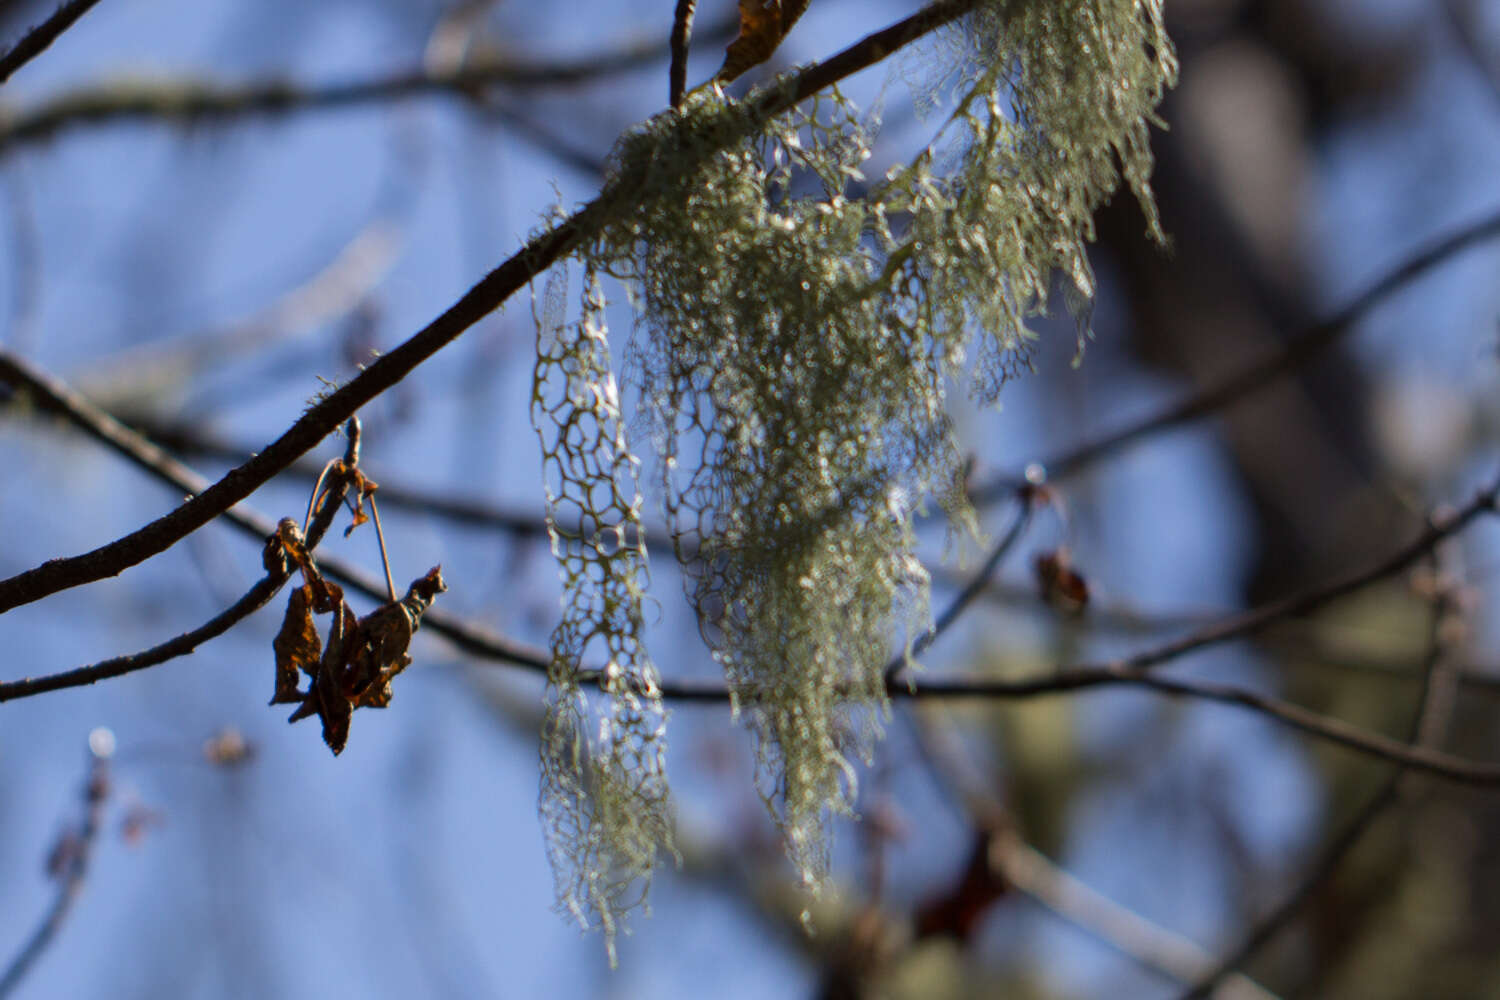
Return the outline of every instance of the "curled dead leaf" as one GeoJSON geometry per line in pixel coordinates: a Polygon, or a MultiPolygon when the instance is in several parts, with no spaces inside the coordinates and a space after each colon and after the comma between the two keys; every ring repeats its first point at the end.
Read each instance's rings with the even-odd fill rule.
{"type": "Polygon", "coordinates": [[[1068,614],[1081,614],[1090,600],[1090,589],[1086,579],[1072,566],[1070,553],[1065,546],[1036,556],[1034,563],[1034,570],[1042,598],[1055,609],[1068,614]]]}
{"type": "Polygon", "coordinates": [[[715,78],[722,82],[732,81],[751,68],[768,60],[809,5],[810,0],[739,0],[740,32],[727,48],[725,61],[715,78]]]}
{"type": "Polygon", "coordinates": [[[282,626],[273,642],[276,667],[275,692],[270,703],[299,703],[304,697],[300,687],[302,673],[314,676],[322,656],[322,646],[313,612],[314,595],[312,586],[305,584],[291,593],[282,626]]]}
{"type": "Polygon", "coordinates": [[[321,720],[324,741],[337,756],[347,743],[353,711],[360,707],[385,708],[392,699],[391,680],[412,662],[407,650],[423,614],[438,594],[447,589],[438,566],[411,584],[402,600],[387,603],[361,619],[355,617],[337,586],[314,576],[289,599],[287,618],[277,639],[277,697],[273,700],[300,703],[288,721],[316,716],[321,720]],[[334,613],[326,646],[318,657],[314,655],[317,639],[313,612],[323,613],[318,602],[323,599],[335,600],[327,610],[334,613]],[[306,692],[298,687],[299,673],[308,673],[313,681],[306,692]],[[307,629],[312,629],[312,642],[307,641],[307,629]]]}

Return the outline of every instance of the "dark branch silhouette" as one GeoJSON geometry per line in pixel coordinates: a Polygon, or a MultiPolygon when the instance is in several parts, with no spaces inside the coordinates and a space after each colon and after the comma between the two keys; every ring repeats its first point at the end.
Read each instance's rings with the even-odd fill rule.
{"type": "MultiPolygon", "coordinates": [[[[347,109],[418,97],[445,97],[469,100],[494,87],[520,92],[580,86],[654,65],[669,53],[668,46],[655,42],[626,46],[565,61],[527,63],[506,55],[474,58],[448,70],[417,69],[334,85],[312,86],[285,80],[264,80],[237,86],[203,80],[104,82],[64,94],[16,115],[0,129],[0,148],[45,139],[66,128],[131,120],[185,123],[230,121],[261,116],[347,109]]],[[[707,34],[728,36],[733,30],[733,21],[715,24],[707,34]]]]}
{"type": "Polygon", "coordinates": [[[33,28],[0,58],[0,83],[4,83],[19,69],[44,51],[85,14],[97,4],[100,0],[68,0],[41,24],[33,28]]]}
{"type": "MultiPolygon", "coordinates": [[[[934,621],[933,627],[914,642],[912,648],[913,656],[922,653],[953,625],[963,613],[983,592],[1005,557],[1023,535],[1032,518],[1036,499],[1034,490],[1027,488],[1018,493],[1019,509],[1007,532],[995,545],[980,568],[944,610],[934,621]]],[[[885,666],[884,675],[887,685],[896,680],[908,662],[908,656],[902,655],[894,658],[885,666]]]]}
{"type": "MultiPolygon", "coordinates": [[[[1334,314],[1292,336],[1284,346],[1260,360],[1224,375],[1159,411],[1039,463],[1050,478],[1067,478],[1101,459],[1115,455],[1146,438],[1219,411],[1275,381],[1306,366],[1353,329],[1358,322],[1383,302],[1455,255],[1500,236],[1500,212],[1444,235],[1403,260],[1334,314]]],[[[975,504],[996,502],[1028,481],[1022,476],[1003,476],[970,492],[975,504]]]]}

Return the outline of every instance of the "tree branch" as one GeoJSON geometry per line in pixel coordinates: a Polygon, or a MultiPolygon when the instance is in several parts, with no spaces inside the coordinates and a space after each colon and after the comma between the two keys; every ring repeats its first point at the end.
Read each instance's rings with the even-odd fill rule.
{"type": "MultiPolygon", "coordinates": [[[[1118,453],[1148,437],[1211,414],[1306,366],[1354,328],[1369,312],[1437,266],[1465,250],[1500,236],[1500,212],[1454,231],[1419,250],[1372,283],[1368,288],[1331,316],[1293,335],[1280,350],[1211,382],[1161,410],[1039,463],[1050,478],[1065,478],[1102,459],[1118,453]]],[[[974,490],[970,498],[978,505],[997,501],[1028,481],[1023,476],[1003,476],[974,490]]]]}
{"type": "Polygon", "coordinates": [[[1401,571],[1430,553],[1443,540],[1461,531],[1479,515],[1496,511],[1500,492],[1499,477],[1461,508],[1432,516],[1419,536],[1378,563],[1364,570],[1351,573],[1330,583],[1272,602],[1197,630],[1181,638],[1116,662],[1119,667],[1143,671],[1204,647],[1247,636],[1283,620],[1306,615],[1344,596],[1401,571]]]}
{"type": "MultiPolygon", "coordinates": [[[[631,195],[610,184],[600,196],[552,228],[531,238],[521,250],[494,270],[427,327],[369,365],[355,378],[317,403],[260,453],[169,513],[134,532],[84,554],[52,560],[0,582],[0,613],[67,589],[110,577],[167,549],[244,498],[314,446],[368,402],[392,386],[564,256],[603,219],[616,200],[631,195]]],[[[822,63],[808,67],[781,84],[762,89],[746,99],[755,116],[767,121],[826,87],[885,58],[891,52],[969,12],[978,0],[941,0],[896,24],[870,35],[822,63]]]]}
{"type": "Polygon", "coordinates": [[[97,4],[100,0],[68,0],[41,24],[33,28],[9,51],[0,58],[0,84],[6,83],[12,74],[44,51],[65,31],[97,4]]]}
{"type": "MultiPolygon", "coordinates": [[[[1020,508],[1006,533],[994,547],[980,568],[935,620],[932,628],[917,639],[912,645],[911,656],[922,653],[953,625],[966,609],[983,593],[1003,559],[1019,540],[1029,523],[1034,512],[1035,491],[1028,488],[1018,492],[1020,508]]],[[[883,671],[887,685],[895,681],[909,661],[909,657],[904,654],[892,658],[883,671]]]]}
{"type": "MultiPolygon", "coordinates": [[[[1108,687],[1135,687],[1173,698],[1188,698],[1232,705],[1255,712],[1311,736],[1373,758],[1393,762],[1455,783],[1484,787],[1500,787],[1500,763],[1481,762],[1405,743],[1273,697],[1230,685],[1186,679],[1174,679],[1113,666],[1071,667],[1042,677],[1016,680],[964,678],[899,681],[886,687],[891,699],[922,701],[935,700],[978,700],[1011,701],[1062,695],[1108,687]]],[[[662,698],[687,704],[729,703],[729,691],[721,681],[663,681],[660,686],[662,698]]]]}
{"type": "Polygon", "coordinates": [[[671,61],[669,69],[669,105],[674,108],[680,105],[686,89],[687,60],[696,4],[696,0],[677,0],[670,39],[671,61]]]}
{"type": "MultiPolygon", "coordinates": [[[[1500,485],[1499,478],[1461,509],[1433,516],[1419,538],[1370,569],[1341,578],[1319,589],[1278,601],[1202,629],[1183,638],[1106,664],[1065,666],[1044,677],[1017,680],[963,679],[890,680],[886,691],[891,698],[1013,700],[1062,694],[1103,687],[1134,686],[1170,697],[1188,697],[1232,705],[1253,711],[1307,734],[1371,756],[1462,783],[1487,786],[1500,785],[1500,764],[1482,763],[1404,743],[1275,698],[1233,686],[1200,681],[1165,678],[1149,673],[1152,668],[1205,647],[1248,635],[1288,616],[1305,614],[1374,581],[1395,574],[1468,525],[1478,514],[1495,511],[1500,485]]],[[[664,681],[660,687],[664,698],[685,702],[727,702],[728,688],[721,682],[664,681]]]]}
{"type": "MultiPolygon", "coordinates": [[[[239,600],[204,624],[149,649],[51,675],[0,683],[0,702],[68,688],[83,686],[151,667],[190,653],[203,643],[222,634],[266,604],[292,576],[292,566],[268,567],[266,576],[251,587],[239,600]]],[[[119,427],[78,397],[68,398],[66,387],[48,382],[18,366],[15,360],[0,352],[0,378],[10,381],[21,379],[47,408],[60,412],[119,451],[135,458],[140,465],[154,460],[151,443],[131,438],[132,432],[119,427]]],[[[307,551],[314,551],[335,518],[350,485],[348,477],[338,477],[330,486],[305,533],[307,551]]],[[[275,533],[275,525],[233,510],[234,523],[263,539],[275,533]]],[[[344,462],[349,467],[357,466],[359,450],[358,421],[349,421],[344,462]]],[[[188,470],[185,476],[165,465],[147,467],[176,486],[192,485],[189,480],[197,478],[188,470]]]]}
{"type": "MultiPolygon", "coordinates": [[[[497,87],[526,91],[582,85],[655,64],[668,52],[667,46],[656,42],[621,47],[572,60],[531,64],[501,55],[472,59],[452,68],[411,70],[339,84],[312,87],[285,80],[264,80],[239,86],[189,80],[157,82],[125,80],[77,89],[17,115],[0,129],[0,147],[46,139],[66,127],[130,120],[152,120],[186,123],[359,107],[412,97],[443,96],[467,99],[486,88],[497,87]]],[[[728,20],[709,31],[727,35],[732,29],[728,20]]]]}

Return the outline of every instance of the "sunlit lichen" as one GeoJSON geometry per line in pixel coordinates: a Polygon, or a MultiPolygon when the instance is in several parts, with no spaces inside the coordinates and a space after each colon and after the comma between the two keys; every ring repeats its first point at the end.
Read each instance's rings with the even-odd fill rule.
{"type": "Polygon", "coordinates": [[[548,283],[538,324],[538,355],[532,400],[533,419],[542,440],[551,545],[562,569],[565,593],[562,617],[553,634],[547,708],[541,733],[542,816],[561,904],[584,925],[603,928],[612,961],[622,914],[645,895],[658,851],[672,847],[664,753],[665,718],[655,670],[641,643],[647,570],[635,460],[626,443],[603,318],[604,300],[596,275],[587,272],[580,320],[565,324],[566,269],[563,265],[548,283]],[[606,707],[597,717],[581,687],[581,673],[590,657],[597,657],[606,707]]]}
{"type": "MultiPolygon", "coordinates": [[[[621,140],[604,213],[579,252],[588,269],[622,279],[641,315],[630,365],[659,454],[668,520],[703,634],[724,669],[736,708],[759,733],[762,787],[804,881],[816,887],[828,872],[828,817],[853,807],[856,762],[872,745],[886,701],[883,671],[895,632],[913,636],[927,625],[927,577],[914,552],[912,517],[924,497],[933,496],[960,522],[971,516],[957,486],[960,464],[944,387],[962,377],[987,401],[1029,361],[1030,319],[1046,309],[1053,274],[1063,274],[1081,302],[1094,292],[1086,253],[1094,211],[1126,180],[1159,236],[1150,197],[1147,127],[1175,68],[1157,0],[988,2],[964,26],[965,70],[956,74],[955,109],[931,147],[870,184],[861,171],[870,155],[869,129],[836,93],[767,124],[756,119],[752,107],[708,88],[621,140]]],[[[572,589],[568,620],[602,638],[612,627],[585,624],[609,605],[609,576],[599,590],[572,589]]]]}

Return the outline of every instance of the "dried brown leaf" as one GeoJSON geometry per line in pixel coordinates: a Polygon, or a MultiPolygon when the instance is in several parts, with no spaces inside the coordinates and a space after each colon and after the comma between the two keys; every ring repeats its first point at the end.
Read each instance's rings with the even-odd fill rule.
{"type": "Polygon", "coordinates": [[[355,617],[338,586],[321,578],[309,558],[303,566],[307,582],[292,595],[282,632],[291,635],[284,643],[278,635],[278,700],[301,702],[289,722],[317,715],[322,723],[324,741],[337,756],[346,745],[353,711],[360,707],[385,708],[392,699],[391,679],[412,662],[407,649],[423,614],[437,594],[447,589],[438,566],[412,583],[403,599],[383,605],[361,620],[355,617]],[[333,622],[321,658],[308,657],[305,630],[312,629],[312,642],[317,643],[313,613],[325,610],[333,612],[333,622]],[[312,674],[314,680],[306,693],[295,687],[298,670],[312,674]]]}
{"type": "Polygon", "coordinates": [[[740,32],[727,48],[725,61],[716,77],[719,81],[728,82],[737,78],[749,69],[768,60],[809,5],[810,0],[739,0],[740,32]]]}
{"type": "Polygon", "coordinates": [[[312,593],[312,610],[319,614],[326,614],[345,607],[343,592],[340,586],[318,575],[314,567],[307,584],[312,593]]]}
{"type": "Polygon", "coordinates": [[[289,718],[290,723],[316,714],[321,720],[324,740],[335,755],[341,753],[347,741],[353,708],[340,683],[340,675],[348,647],[348,640],[357,628],[357,621],[346,605],[340,605],[333,622],[328,641],[311,687],[299,707],[289,718]]]}
{"type": "Polygon", "coordinates": [[[438,566],[423,577],[413,582],[403,599],[383,606],[359,621],[346,672],[347,688],[357,707],[387,707],[391,697],[390,680],[410,664],[411,658],[407,651],[414,633],[419,628],[421,616],[437,594],[447,589],[438,566]]]}
{"type": "Polygon", "coordinates": [[[1090,600],[1090,589],[1086,579],[1072,566],[1070,553],[1066,547],[1039,554],[1034,561],[1034,570],[1042,598],[1055,609],[1068,614],[1081,614],[1090,600]]]}
{"type": "Polygon", "coordinates": [[[276,668],[275,691],[270,703],[299,703],[305,697],[300,688],[302,672],[315,677],[322,655],[322,646],[313,612],[314,592],[311,585],[305,584],[291,593],[281,629],[273,641],[276,668]]]}

